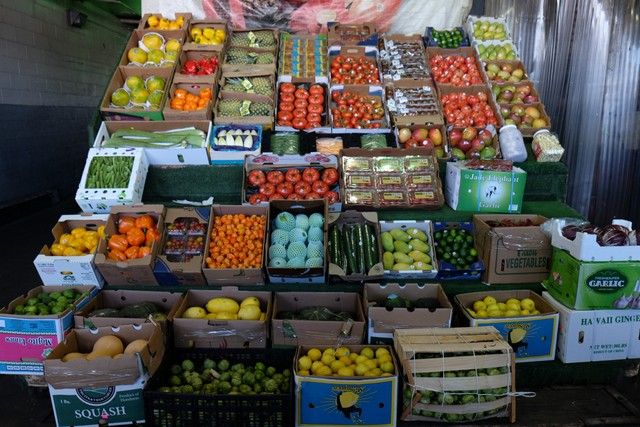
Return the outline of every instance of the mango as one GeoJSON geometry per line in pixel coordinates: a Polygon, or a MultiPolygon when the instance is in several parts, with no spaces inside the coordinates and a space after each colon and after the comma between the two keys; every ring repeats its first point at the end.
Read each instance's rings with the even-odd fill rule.
{"type": "Polygon", "coordinates": [[[416,262],[420,261],[426,263],[430,263],[431,261],[431,257],[426,254],[422,252],[417,250],[414,250],[408,253],[409,257],[413,259],[412,260],[416,262]]]}
{"type": "Polygon", "coordinates": [[[416,239],[417,239],[423,242],[427,242],[427,236],[423,231],[416,228],[408,228],[406,232],[411,238],[416,239]]]}
{"type": "Polygon", "coordinates": [[[393,239],[392,235],[388,232],[383,232],[381,235],[381,239],[382,245],[385,251],[394,252],[393,239]]]}
{"type": "Polygon", "coordinates": [[[410,241],[411,239],[411,235],[410,237],[407,233],[400,229],[392,229],[390,232],[391,236],[397,241],[401,241],[406,243],[410,241]]]}
{"type": "Polygon", "coordinates": [[[415,260],[410,256],[404,253],[400,252],[394,252],[393,255],[395,262],[400,263],[412,264],[415,260]]]}
{"type": "Polygon", "coordinates": [[[416,238],[417,239],[412,239],[409,243],[415,251],[416,250],[420,251],[428,254],[429,250],[429,245],[423,242],[423,241],[416,238]]]}
{"type": "Polygon", "coordinates": [[[396,263],[392,268],[392,270],[397,271],[413,270],[414,268],[410,265],[406,263],[396,263]]]}
{"type": "Polygon", "coordinates": [[[388,251],[385,251],[383,255],[383,265],[385,270],[391,270],[395,262],[395,259],[393,253],[388,251]]]}
{"type": "Polygon", "coordinates": [[[420,261],[417,261],[413,263],[412,266],[415,270],[429,270],[429,271],[433,269],[431,264],[420,261]]]}
{"type": "Polygon", "coordinates": [[[412,247],[408,244],[404,242],[399,240],[395,240],[394,243],[394,247],[396,252],[401,252],[407,254],[412,250],[412,247]]]}

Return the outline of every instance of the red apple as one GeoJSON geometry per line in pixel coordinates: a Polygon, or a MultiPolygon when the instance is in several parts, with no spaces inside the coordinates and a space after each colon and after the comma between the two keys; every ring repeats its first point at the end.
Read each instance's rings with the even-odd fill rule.
{"type": "Polygon", "coordinates": [[[427,139],[420,140],[418,143],[419,146],[425,148],[432,149],[434,148],[434,144],[433,143],[430,139],[426,138],[427,139]]]}
{"type": "Polygon", "coordinates": [[[486,145],[490,143],[492,141],[493,137],[493,136],[490,131],[486,129],[483,129],[479,132],[478,136],[485,144],[486,145]]]}
{"type": "Polygon", "coordinates": [[[466,158],[469,159],[478,159],[482,156],[480,156],[480,151],[474,149],[470,149],[470,150],[466,152],[466,158]]]}
{"type": "Polygon", "coordinates": [[[464,152],[466,152],[465,153],[471,149],[471,141],[464,139],[458,143],[458,148],[464,152]]]}
{"type": "Polygon", "coordinates": [[[411,138],[405,142],[404,148],[416,148],[418,147],[418,143],[415,139],[411,138]]]}
{"type": "Polygon", "coordinates": [[[411,137],[417,141],[419,141],[423,140],[428,137],[428,132],[426,129],[422,128],[417,128],[419,129],[414,129],[411,135],[411,137]]]}
{"type": "Polygon", "coordinates": [[[429,139],[432,141],[435,146],[438,146],[442,144],[442,134],[439,128],[433,128],[429,130],[428,135],[429,139]]]}
{"type": "Polygon", "coordinates": [[[526,96],[527,95],[529,95],[531,91],[531,87],[530,86],[525,84],[525,85],[520,86],[516,87],[516,92],[521,93],[526,96]]]}
{"type": "Polygon", "coordinates": [[[535,103],[539,101],[538,97],[533,95],[528,95],[524,97],[524,102],[528,104],[535,103]]]}
{"type": "Polygon", "coordinates": [[[449,140],[452,147],[456,147],[458,144],[463,138],[462,132],[458,129],[454,129],[449,132],[449,140]]]}
{"type": "MultiPolygon", "coordinates": [[[[472,140],[477,137],[477,131],[475,128],[471,127],[467,127],[463,130],[462,134],[463,140],[471,141],[472,140]]],[[[462,150],[465,151],[467,150],[462,150]]]]}
{"type": "Polygon", "coordinates": [[[476,138],[475,139],[471,141],[471,146],[472,150],[477,150],[478,152],[482,150],[485,146],[485,142],[482,139],[476,138]]]}

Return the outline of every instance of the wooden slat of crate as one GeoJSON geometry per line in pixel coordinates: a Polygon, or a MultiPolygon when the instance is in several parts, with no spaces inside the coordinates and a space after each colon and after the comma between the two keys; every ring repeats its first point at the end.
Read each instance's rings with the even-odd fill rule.
{"type": "MultiPolygon", "coordinates": [[[[509,360],[505,354],[491,354],[487,355],[465,356],[446,356],[446,370],[451,371],[482,369],[502,367],[508,364],[509,360]]],[[[443,361],[441,356],[427,359],[412,359],[405,362],[412,365],[412,369],[416,372],[426,373],[435,372],[443,372],[443,361]]]]}
{"type": "Polygon", "coordinates": [[[409,383],[414,385],[419,389],[447,392],[470,391],[475,392],[481,390],[505,387],[509,387],[511,383],[511,374],[496,375],[475,377],[458,377],[452,378],[430,377],[415,377],[409,376],[409,383]]]}

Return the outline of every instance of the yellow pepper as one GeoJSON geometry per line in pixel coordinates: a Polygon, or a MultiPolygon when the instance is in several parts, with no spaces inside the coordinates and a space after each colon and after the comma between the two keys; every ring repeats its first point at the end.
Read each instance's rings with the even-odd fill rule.
{"type": "Polygon", "coordinates": [[[84,255],[84,253],[72,247],[68,247],[64,250],[63,255],[66,256],[77,256],[84,255]]]}
{"type": "Polygon", "coordinates": [[[83,240],[81,239],[73,239],[69,242],[69,246],[81,252],[83,252],[87,250],[88,249],[83,240]]]}
{"type": "Polygon", "coordinates": [[[51,245],[51,249],[50,251],[53,256],[62,256],[65,248],[67,248],[65,246],[58,243],[55,243],[51,245]]]}
{"type": "Polygon", "coordinates": [[[82,237],[86,232],[86,229],[83,227],[78,227],[71,230],[71,233],[74,237],[78,238],[82,237]]]}
{"type": "Polygon", "coordinates": [[[105,227],[106,226],[102,225],[98,227],[97,233],[100,238],[104,238],[105,236],[105,227]]]}
{"type": "Polygon", "coordinates": [[[71,234],[67,233],[61,235],[58,242],[63,245],[69,245],[70,241],[74,238],[73,237],[71,234]]]}

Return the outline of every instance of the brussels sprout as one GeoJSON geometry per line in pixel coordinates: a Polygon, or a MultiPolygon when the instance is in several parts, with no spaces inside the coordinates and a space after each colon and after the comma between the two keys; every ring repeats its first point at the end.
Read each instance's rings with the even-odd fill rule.
{"type": "Polygon", "coordinates": [[[237,372],[244,371],[245,369],[244,364],[240,363],[237,363],[231,366],[231,371],[237,372]]]}
{"type": "Polygon", "coordinates": [[[248,371],[243,374],[241,379],[243,384],[245,384],[249,386],[253,386],[254,385],[256,381],[255,376],[252,372],[248,372],[248,371]]]}
{"type": "Polygon", "coordinates": [[[264,382],[264,387],[265,391],[270,392],[272,393],[277,391],[278,389],[278,385],[276,381],[272,379],[269,379],[264,382]]]}

